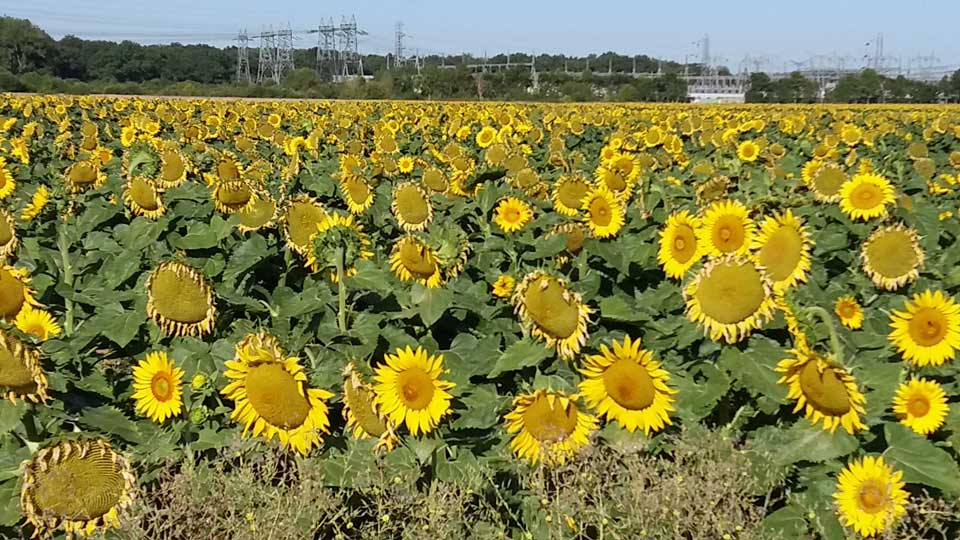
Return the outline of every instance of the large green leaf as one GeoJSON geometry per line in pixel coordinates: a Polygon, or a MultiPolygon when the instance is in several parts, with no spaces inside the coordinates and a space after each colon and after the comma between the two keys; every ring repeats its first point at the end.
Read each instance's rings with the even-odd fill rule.
{"type": "Polygon", "coordinates": [[[536,342],[529,338],[524,338],[513,343],[501,354],[493,368],[488,375],[491,378],[499,376],[503,373],[520,370],[524,368],[537,365],[542,361],[551,355],[551,351],[545,347],[544,343],[536,342]]]}
{"type": "Polygon", "coordinates": [[[89,428],[106,433],[116,435],[130,442],[139,442],[140,435],[135,422],[126,417],[123,413],[114,407],[108,405],[85,410],[80,416],[79,422],[89,428]]]}
{"type": "Polygon", "coordinates": [[[856,438],[841,430],[830,433],[802,418],[792,426],[786,429],[774,426],[766,426],[755,431],[755,435],[751,439],[751,449],[767,454],[770,460],[782,466],[791,465],[800,461],[823,462],[850,454],[858,448],[859,444],[856,438]]]}
{"type": "Polygon", "coordinates": [[[883,428],[888,448],[884,453],[885,457],[893,463],[896,468],[903,471],[904,481],[911,483],[919,483],[936,488],[951,494],[960,494],[960,471],[956,461],[946,451],[904,426],[897,423],[886,423],[883,428]]]}
{"type": "Polygon", "coordinates": [[[775,342],[766,338],[755,336],[749,341],[746,350],[742,351],[734,347],[725,347],[718,362],[718,366],[730,373],[741,385],[753,394],[762,394],[781,403],[785,400],[787,394],[786,387],[777,382],[780,376],[775,370],[777,363],[786,356],[785,351],[775,342]]]}
{"type": "Polygon", "coordinates": [[[415,285],[412,290],[411,300],[416,306],[422,322],[428,327],[432,327],[448,308],[452,302],[454,297],[452,292],[444,288],[430,288],[419,285],[415,285]]]}

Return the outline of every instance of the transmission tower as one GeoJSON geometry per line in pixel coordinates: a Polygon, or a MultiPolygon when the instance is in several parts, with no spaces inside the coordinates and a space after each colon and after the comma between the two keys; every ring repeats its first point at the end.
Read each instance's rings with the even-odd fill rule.
{"type": "Polygon", "coordinates": [[[288,23],[287,28],[274,31],[272,27],[268,27],[259,34],[260,43],[257,76],[257,84],[262,84],[268,80],[272,80],[275,84],[279,84],[285,74],[294,69],[294,65],[292,53],[294,45],[293,32],[288,23]]]}
{"type": "Polygon", "coordinates": [[[323,80],[334,80],[338,73],[338,58],[339,54],[337,48],[337,28],[334,24],[332,18],[325,24],[321,24],[318,28],[317,71],[323,80]]]}
{"type": "Polygon", "coordinates": [[[246,29],[240,31],[237,38],[238,44],[237,49],[238,55],[236,79],[238,83],[252,83],[251,78],[249,62],[249,44],[250,38],[246,29]]]}
{"type": "Polygon", "coordinates": [[[258,66],[256,84],[263,84],[265,80],[272,77],[275,70],[276,59],[275,55],[276,47],[276,36],[271,27],[268,27],[259,34],[259,47],[258,66]]]}
{"type": "Polygon", "coordinates": [[[404,61],[404,54],[403,41],[404,37],[407,37],[403,30],[403,23],[398,21],[396,24],[395,47],[394,56],[394,65],[398,67],[403,65],[404,61]]]}
{"type": "Polygon", "coordinates": [[[363,75],[362,62],[358,49],[358,34],[365,33],[358,29],[355,17],[353,15],[349,21],[344,18],[341,19],[341,23],[339,29],[340,66],[341,70],[340,75],[345,78],[363,75]]]}
{"type": "Polygon", "coordinates": [[[288,22],[287,28],[277,32],[276,41],[276,48],[273,78],[275,83],[279,84],[285,74],[294,70],[293,52],[294,42],[293,32],[288,22]]]}

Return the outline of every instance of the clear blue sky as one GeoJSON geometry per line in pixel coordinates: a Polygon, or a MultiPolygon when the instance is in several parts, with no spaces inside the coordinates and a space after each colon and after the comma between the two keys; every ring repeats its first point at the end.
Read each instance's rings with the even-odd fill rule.
{"type": "MultiPolygon", "coordinates": [[[[794,60],[804,60],[817,55],[846,57],[848,65],[862,64],[864,54],[873,53],[872,43],[879,32],[884,35],[885,55],[902,58],[904,65],[913,57],[935,54],[942,65],[960,65],[960,41],[954,35],[960,16],[960,0],[876,0],[871,2],[844,0],[808,0],[789,2],[771,0],[578,1],[487,0],[464,2],[445,0],[343,1],[166,0],[146,2],[135,0],[2,0],[0,14],[29,18],[57,38],[67,34],[103,39],[129,39],[145,43],[177,41],[226,45],[241,26],[257,32],[265,25],[291,25],[295,30],[316,27],[322,19],[353,15],[369,35],[360,39],[361,52],[380,53],[392,50],[395,22],[404,21],[408,48],[428,52],[491,54],[502,51],[581,54],[611,50],[626,54],[645,54],[682,61],[686,55],[698,56],[698,41],[705,33],[710,35],[711,51],[733,69],[748,55],[766,62],[765,68],[779,70],[794,60]]],[[[314,37],[305,35],[297,40],[297,47],[313,47],[314,37]]]]}

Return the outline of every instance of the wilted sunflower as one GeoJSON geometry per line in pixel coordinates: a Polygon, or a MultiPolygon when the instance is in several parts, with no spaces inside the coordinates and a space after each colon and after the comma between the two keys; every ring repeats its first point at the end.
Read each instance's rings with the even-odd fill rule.
{"type": "Polygon", "coordinates": [[[212,186],[221,183],[237,182],[243,179],[243,168],[236,155],[228,151],[223,151],[217,162],[215,172],[204,173],[203,176],[208,186],[212,186]]]}
{"type": "Polygon", "coordinates": [[[182,408],[182,381],[184,374],[183,370],[179,368],[168,358],[166,352],[151,352],[133,368],[134,390],[132,397],[136,402],[136,410],[145,416],[158,423],[162,423],[168,418],[180,415],[182,408]]]}
{"type": "Polygon", "coordinates": [[[747,253],[754,240],[756,225],[748,216],[747,208],[739,201],[726,200],[713,203],[705,212],[702,221],[702,226],[698,231],[698,243],[702,245],[706,253],[712,256],[722,256],[726,254],[743,255],[747,253]]]}
{"type": "Polygon", "coordinates": [[[615,420],[628,431],[633,432],[639,427],[646,435],[659,431],[672,423],[668,415],[674,411],[673,404],[676,391],[667,386],[669,375],[654,358],[652,352],[641,349],[640,339],[632,341],[628,335],[622,342],[614,341],[612,351],[605,345],[600,346],[601,355],[591,355],[586,358],[580,372],[586,377],[579,385],[580,392],[587,404],[608,420],[615,420]]]}
{"type": "Polygon", "coordinates": [[[582,250],[584,242],[588,236],[589,230],[586,225],[579,223],[563,223],[557,225],[546,234],[547,238],[562,234],[565,240],[564,245],[564,250],[556,256],[555,261],[558,266],[563,266],[569,262],[571,258],[576,257],[582,250]]]}
{"type": "Polygon", "coordinates": [[[186,180],[188,171],[190,170],[189,164],[179,149],[169,148],[161,152],[161,160],[160,171],[158,176],[156,182],[160,188],[167,189],[179,186],[186,180]]]}
{"type": "Polygon", "coordinates": [[[214,206],[218,212],[228,214],[236,213],[250,208],[256,202],[256,194],[252,186],[245,181],[231,181],[229,182],[219,182],[215,184],[211,196],[214,206]]]}
{"type": "Polygon", "coordinates": [[[11,255],[15,251],[19,244],[19,240],[17,236],[15,224],[13,216],[6,209],[0,209],[0,259],[11,255]]]}
{"type": "Polygon", "coordinates": [[[435,252],[411,235],[400,238],[394,245],[390,259],[390,268],[401,281],[415,281],[432,289],[443,285],[443,277],[435,252]]]}
{"type": "Polygon", "coordinates": [[[806,182],[813,195],[815,200],[825,203],[835,203],[839,201],[841,188],[848,180],[847,175],[840,166],[834,163],[826,163],[819,165],[806,182]]]}
{"type": "Polygon", "coordinates": [[[507,432],[515,435],[510,444],[512,450],[519,457],[535,464],[541,461],[548,465],[561,465],[576,454],[583,447],[589,444],[589,436],[598,426],[598,420],[592,415],[579,409],[576,403],[580,396],[540,389],[530,394],[517,395],[513,401],[513,409],[505,415],[506,427],[507,432]]]}
{"type": "Polygon", "coordinates": [[[741,142],[738,146],[736,153],[738,158],[742,161],[747,162],[753,162],[757,160],[760,152],[760,148],[758,144],[751,140],[741,142]]]}
{"type": "Polygon", "coordinates": [[[753,330],[761,328],[766,321],[772,318],[776,302],[773,296],[773,287],[766,273],[752,261],[732,255],[728,255],[712,261],[700,270],[694,281],[683,289],[686,300],[686,316],[690,321],[701,324],[707,334],[715,341],[723,339],[728,343],[735,343],[747,337],[753,330]]]}
{"type": "Polygon", "coordinates": [[[906,311],[893,310],[891,316],[891,332],[888,338],[896,347],[906,361],[918,367],[943,365],[946,361],[952,361],[960,344],[960,306],[952,298],[939,291],[934,292],[928,289],[922,293],[915,294],[911,300],[906,302],[906,311]]]}
{"type": "Polygon", "coordinates": [[[899,386],[893,400],[893,410],[902,424],[908,427],[918,434],[926,436],[934,432],[942,426],[949,411],[946,394],[941,386],[935,381],[921,378],[907,381],[899,386]]]}
{"type": "Polygon", "coordinates": [[[256,192],[254,203],[237,213],[239,220],[237,224],[237,228],[241,233],[245,233],[274,227],[277,216],[277,207],[276,202],[270,194],[265,192],[256,192]]]}
{"type": "Polygon", "coordinates": [[[555,183],[552,197],[554,208],[558,213],[568,216],[575,216],[579,211],[582,206],[582,202],[584,198],[590,190],[590,185],[586,179],[580,175],[563,176],[555,183]]]}
{"type": "Polygon", "coordinates": [[[354,175],[348,175],[339,182],[340,191],[342,196],[345,201],[350,212],[354,214],[359,214],[363,212],[373,204],[374,198],[374,193],[371,187],[362,177],[354,175]]]}
{"type": "Polygon", "coordinates": [[[11,172],[9,171],[6,160],[2,157],[0,157],[0,200],[3,200],[10,196],[16,189],[16,181],[11,172]]]}
{"type": "Polygon", "coordinates": [[[541,271],[535,271],[526,275],[516,288],[512,300],[515,312],[518,316],[525,331],[534,337],[545,341],[548,348],[555,348],[561,358],[569,360],[578,354],[587,337],[587,325],[591,311],[589,307],[583,303],[581,296],[570,289],[566,283],[541,271]]]}
{"type": "Polygon", "coordinates": [[[352,363],[348,363],[343,372],[344,379],[343,394],[343,407],[342,414],[347,424],[345,429],[357,439],[378,438],[376,449],[385,448],[388,452],[393,450],[399,440],[391,424],[386,417],[379,412],[374,400],[375,395],[373,389],[365,382],[352,363]]]}
{"type": "Polygon", "coordinates": [[[312,249],[311,238],[317,231],[317,225],[325,219],[327,214],[323,206],[308,195],[301,195],[290,200],[287,204],[282,219],[286,240],[286,246],[299,255],[304,256],[312,249]]]}
{"type": "Polygon", "coordinates": [[[149,179],[139,176],[135,176],[128,179],[124,187],[123,194],[123,198],[125,203],[134,215],[141,216],[156,220],[165,213],[166,210],[156,186],[149,179]]]}
{"type": "Polygon", "coordinates": [[[840,209],[853,220],[867,220],[877,217],[885,216],[887,212],[886,206],[895,202],[893,187],[888,180],[879,175],[871,173],[858,174],[843,184],[840,190],[840,209]]]}
{"type": "Polygon", "coordinates": [[[132,469],[126,458],[114,451],[107,440],[64,441],[42,449],[23,465],[20,505],[25,518],[36,530],[35,534],[52,536],[56,529],[61,528],[70,536],[92,536],[98,531],[120,526],[120,514],[132,505],[136,481],[132,469]]]}
{"type": "Polygon", "coordinates": [[[235,358],[224,363],[227,369],[224,376],[232,380],[220,393],[235,403],[231,418],[244,426],[243,435],[263,436],[268,442],[277,436],[283,448],[291,448],[302,455],[309,453],[310,449],[321,444],[321,433],[329,433],[328,406],[324,403],[334,395],[322,389],[308,388],[306,373],[296,357],[287,357],[274,336],[265,333],[247,334],[237,345],[235,358]]]}
{"type": "Polygon", "coordinates": [[[29,307],[41,307],[35,299],[35,294],[29,286],[30,279],[26,270],[3,264],[0,267],[0,318],[9,322],[13,322],[22,309],[29,307]]]}
{"type": "Polygon", "coordinates": [[[862,460],[851,461],[838,475],[836,491],[833,496],[842,522],[864,537],[871,537],[891,529],[906,512],[908,493],[903,489],[902,472],[896,471],[880,457],[865,456],[862,460]]]}
{"type": "Polygon", "coordinates": [[[8,399],[14,403],[19,399],[35,403],[44,402],[48,399],[47,391],[48,382],[39,360],[39,351],[29,345],[25,344],[18,338],[0,328],[0,399],[8,399]]]}
{"type": "Polygon", "coordinates": [[[868,428],[861,420],[861,415],[865,415],[865,398],[858,390],[855,379],[846,369],[834,363],[832,357],[825,358],[805,348],[790,350],[792,357],[780,361],[775,370],[783,375],[777,382],[788,387],[788,398],[797,401],[793,412],[803,411],[806,417],[815,425],[822,420],[824,429],[833,433],[839,425],[851,434],[868,428]]]}
{"type": "Polygon", "coordinates": [[[20,217],[21,221],[30,221],[39,216],[49,201],[49,191],[47,187],[41,184],[34,192],[29,203],[23,209],[20,217]]]}
{"type": "Polygon", "coordinates": [[[494,210],[495,214],[493,221],[506,233],[512,233],[521,230],[531,219],[533,214],[529,205],[523,200],[513,197],[507,197],[500,201],[494,210]]]}
{"type": "Polygon", "coordinates": [[[702,207],[715,202],[725,199],[728,191],[732,183],[728,177],[722,176],[717,176],[698,185],[696,191],[696,196],[697,204],[702,207]]]}
{"type": "Polygon", "coordinates": [[[353,276],[357,274],[356,262],[373,258],[373,252],[369,251],[370,247],[370,240],[359,223],[355,221],[354,216],[349,214],[345,216],[330,213],[316,227],[316,233],[309,239],[313,249],[306,254],[306,264],[315,272],[328,269],[331,281],[337,283],[341,278],[353,276]],[[338,253],[342,254],[341,264],[344,276],[339,274],[337,268],[338,262],[336,258],[338,253]]]}
{"type": "Polygon", "coordinates": [[[428,355],[427,351],[418,346],[415,350],[408,346],[404,349],[397,349],[394,355],[384,354],[385,363],[378,365],[374,378],[376,382],[374,389],[376,406],[389,420],[395,426],[405,425],[411,435],[426,434],[434,430],[443,418],[451,412],[450,404],[452,397],[449,391],[456,385],[439,379],[444,372],[442,355],[428,355]]]}
{"type": "Polygon", "coordinates": [[[583,222],[590,230],[593,237],[602,239],[616,236],[624,224],[624,207],[616,195],[605,187],[600,186],[590,190],[584,197],[581,203],[581,209],[583,213],[583,222]]]}
{"type": "Polygon", "coordinates": [[[862,246],[861,255],[864,271],[878,288],[890,291],[896,290],[917,280],[926,255],[920,246],[918,232],[901,224],[896,225],[880,228],[873,232],[862,246]]]}
{"type": "Polygon", "coordinates": [[[847,328],[855,330],[861,328],[864,316],[863,309],[853,296],[844,296],[837,299],[835,306],[835,314],[839,317],[842,324],[847,328]]]}
{"type": "Polygon", "coordinates": [[[45,341],[51,337],[57,336],[62,332],[61,328],[54,317],[46,310],[26,305],[20,310],[15,319],[14,324],[20,331],[34,336],[41,341],[45,341]]]}
{"type": "Polygon", "coordinates": [[[393,192],[393,197],[391,205],[391,209],[398,223],[403,230],[408,232],[421,231],[425,229],[431,221],[433,216],[433,208],[430,200],[426,193],[414,182],[405,182],[396,186],[393,192]]]}
{"type": "Polygon", "coordinates": [[[422,181],[427,188],[436,193],[442,193],[448,190],[449,184],[443,171],[436,167],[430,167],[423,172],[422,181]]]}
{"type": "Polygon", "coordinates": [[[167,260],[156,267],[147,281],[148,301],[146,309],[147,315],[155,321],[167,335],[179,336],[194,335],[201,336],[212,331],[216,312],[212,290],[200,272],[181,263],[167,260]]]}
{"type": "Polygon", "coordinates": [[[499,298],[507,298],[511,296],[516,285],[516,280],[511,276],[507,274],[504,274],[499,276],[492,286],[492,294],[499,298]]]}
{"type": "Polygon", "coordinates": [[[765,219],[754,242],[753,248],[755,252],[754,257],[757,263],[764,268],[773,283],[774,291],[781,292],[807,280],[807,274],[810,270],[810,253],[813,243],[801,220],[795,217],[789,208],[782,214],[776,214],[765,219]]]}
{"type": "Polygon", "coordinates": [[[93,160],[75,162],[68,168],[64,174],[64,178],[71,192],[80,192],[89,189],[96,189],[103,185],[107,177],[105,173],[101,170],[100,163],[93,160]]]}
{"type": "Polygon", "coordinates": [[[670,215],[661,231],[658,254],[658,261],[668,277],[680,280],[688,270],[701,259],[703,254],[702,245],[697,239],[697,232],[701,225],[700,219],[685,210],[670,215]]]}

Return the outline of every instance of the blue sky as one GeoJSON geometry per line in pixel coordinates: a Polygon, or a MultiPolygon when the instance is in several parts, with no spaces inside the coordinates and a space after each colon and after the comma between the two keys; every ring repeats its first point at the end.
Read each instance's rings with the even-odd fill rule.
{"type": "MultiPolygon", "coordinates": [[[[883,34],[886,55],[899,57],[905,66],[914,57],[935,54],[941,65],[960,65],[960,40],[954,39],[956,21],[960,19],[960,1],[888,1],[808,0],[797,2],[743,0],[711,1],[568,1],[492,0],[460,2],[446,0],[340,1],[166,0],[154,3],[124,0],[33,0],[26,2],[0,1],[0,14],[29,18],[58,38],[67,33],[99,39],[129,39],[146,43],[177,41],[225,45],[242,26],[257,32],[264,26],[290,23],[295,30],[314,27],[323,19],[354,15],[369,35],[360,40],[361,52],[384,52],[392,49],[395,22],[404,21],[407,48],[428,52],[490,54],[504,50],[576,54],[612,50],[626,54],[645,54],[678,60],[699,55],[698,39],[709,33],[712,53],[734,69],[749,55],[769,69],[779,70],[815,56],[845,57],[848,65],[862,64],[864,54],[873,53],[872,43],[879,32],[883,34]]],[[[301,47],[313,46],[315,38],[303,34],[296,44],[301,47]]]]}

